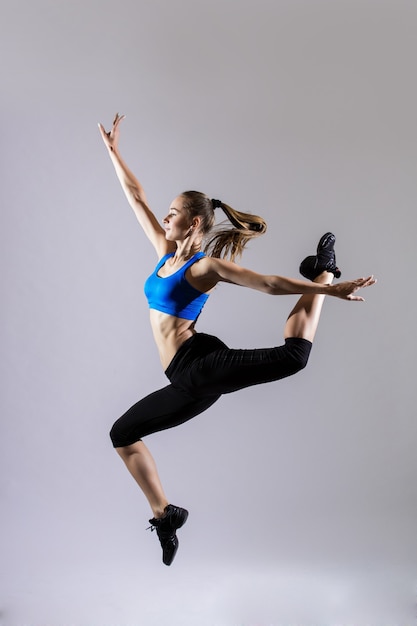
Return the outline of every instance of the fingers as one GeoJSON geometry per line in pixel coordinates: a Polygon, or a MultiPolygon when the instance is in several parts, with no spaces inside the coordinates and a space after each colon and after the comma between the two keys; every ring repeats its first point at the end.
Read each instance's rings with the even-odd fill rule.
{"type": "Polygon", "coordinates": [[[104,140],[108,139],[108,134],[105,130],[102,124],[100,123],[98,123],[98,127],[100,132],[103,139],[104,140]]]}
{"type": "Polygon", "coordinates": [[[376,278],[375,280],[372,274],[371,276],[359,278],[351,282],[359,288],[361,288],[366,286],[370,286],[376,283],[376,278]]]}
{"type": "Polygon", "coordinates": [[[362,288],[374,285],[377,281],[372,275],[365,278],[359,278],[353,281],[352,282],[353,288],[351,292],[347,296],[348,301],[358,301],[363,302],[366,300],[362,296],[352,295],[357,291],[362,288]]]}
{"type": "Polygon", "coordinates": [[[377,282],[373,275],[372,275],[365,278],[360,279],[361,281],[361,287],[365,287],[370,286],[376,283],[377,282]]]}
{"type": "Polygon", "coordinates": [[[118,138],[118,125],[125,117],[125,115],[120,115],[116,112],[113,122],[111,130],[107,132],[102,124],[98,122],[98,125],[102,138],[106,145],[112,149],[117,144],[118,138]]]}
{"type": "MultiPolygon", "coordinates": [[[[113,128],[113,129],[118,126],[118,124],[127,116],[123,115],[119,115],[118,113],[116,113],[112,124],[113,128]]],[[[102,124],[98,122],[98,126],[102,133],[109,135],[108,134],[112,131],[109,131],[109,133],[106,132],[102,124]]]]}
{"type": "Polygon", "coordinates": [[[114,128],[117,127],[121,120],[122,121],[127,116],[123,115],[119,115],[119,113],[116,113],[113,122],[113,126],[114,128]]]}

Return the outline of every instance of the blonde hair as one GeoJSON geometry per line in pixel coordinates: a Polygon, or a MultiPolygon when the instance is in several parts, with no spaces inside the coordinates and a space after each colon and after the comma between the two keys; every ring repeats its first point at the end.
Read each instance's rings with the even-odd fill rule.
{"type": "Polygon", "coordinates": [[[190,217],[200,216],[201,222],[201,229],[206,240],[204,250],[208,255],[217,258],[228,258],[233,261],[242,254],[248,241],[265,233],[267,228],[265,220],[259,216],[238,211],[221,201],[211,199],[205,194],[195,191],[186,191],[181,194],[184,209],[188,211],[190,217]],[[215,227],[215,208],[221,208],[231,224],[231,228],[222,223],[215,227]]]}

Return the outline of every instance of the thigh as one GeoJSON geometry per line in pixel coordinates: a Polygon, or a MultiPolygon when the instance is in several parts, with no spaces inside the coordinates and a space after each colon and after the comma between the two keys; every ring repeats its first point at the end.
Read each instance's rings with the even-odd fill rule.
{"type": "Polygon", "coordinates": [[[110,433],[114,447],[121,447],[129,445],[152,433],[178,426],[204,411],[212,405],[218,399],[220,394],[212,394],[197,398],[189,393],[171,384],[150,394],[136,403],[123,415],[116,421],[110,433]]]}
{"type": "Polygon", "coordinates": [[[237,349],[221,348],[196,361],[189,373],[190,387],[193,393],[200,394],[216,393],[220,394],[229,393],[246,387],[278,380],[294,374],[306,366],[312,343],[303,339],[289,338],[284,345],[271,348],[249,349],[237,349]]]}

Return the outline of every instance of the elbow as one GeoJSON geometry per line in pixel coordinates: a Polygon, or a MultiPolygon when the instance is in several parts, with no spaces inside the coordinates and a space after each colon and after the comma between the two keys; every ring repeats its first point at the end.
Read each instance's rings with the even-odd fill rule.
{"type": "Polygon", "coordinates": [[[267,278],[266,284],[266,288],[265,290],[268,294],[277,296],[278,295],[284,295],[288,293],[283,287],[282,282],[278,276],[271,276],[267,278]]]}
{"type": "Polygon", "coordinates": [[[129,194],[134,201],[139,203],[140,201],[140,191],[138,187],[134,183],[130,183],[126,186],[129,194]]]}
{"type": "Polygon", "coordinates": [[[264,291],[269,295],[282,295],[282,290],[279,284],[279,281],[276,280],[276,277],[272,276],[271,277],[267,277],[264,284],[264,291]]]}

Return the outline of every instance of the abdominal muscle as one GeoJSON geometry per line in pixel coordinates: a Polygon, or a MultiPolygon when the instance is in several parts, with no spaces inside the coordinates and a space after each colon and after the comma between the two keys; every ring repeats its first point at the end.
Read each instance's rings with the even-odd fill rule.
{"type": "Polygon", "coordinates": [[[151,309],[150,312],[150,318],[153,334],[158,350],[162,366],[165,372],[169,364],[181,345],[188,339],[193,336],[196,332],[194,328],[194,322],[190,320],[179,318],[151,309]]]}

